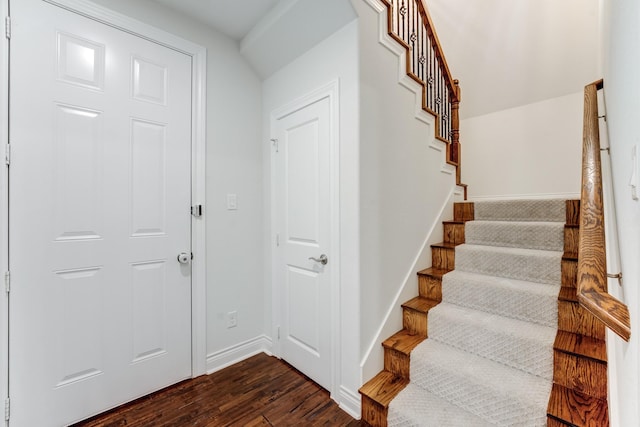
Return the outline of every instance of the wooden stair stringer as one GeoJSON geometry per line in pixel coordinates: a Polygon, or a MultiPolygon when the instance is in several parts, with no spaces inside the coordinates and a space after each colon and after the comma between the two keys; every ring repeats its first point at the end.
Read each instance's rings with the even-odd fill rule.
{"type": "Polygon", "coordinates": [[[567,200],[566,209],[565,241],[562,262],[562,285],[558,298],[558,330],[554,344],[554,383],[550,394],[547,412],[548,416],[548,427],[562,426],[609,426],[607,396],[607,358],[604,325],[579,304],[576,291],[579,229],[579,200],[567,200]]]}
{"type": "Polygon", "coordinates": [[[418,296],[402,304],[403,316],[403,328],[382,343],[384,350],[384,369],[361,387],[359,391],[362,397],[361,417],[364,422],[373,427],[382,427],[387,426],[388,405],[409,382],[410,372],[410,353],[421,342],[428,337],[428,311],[442,301],[442,276],[454,268],[455,260],[455,246],[464,243],[464,223],[473,219],[473,202],[454,203],[454,221],[443,221],[444,242],[432,245],[432,266],[418,273],[418,296]]]}

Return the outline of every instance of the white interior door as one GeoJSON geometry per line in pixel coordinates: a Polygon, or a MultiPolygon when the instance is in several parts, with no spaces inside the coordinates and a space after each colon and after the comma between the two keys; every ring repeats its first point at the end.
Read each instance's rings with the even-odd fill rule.
{"type": "Polygon", "coordinates": [[[330,100],[325,97],[278,119],[276,123],[277,152],[275,158],[277,224],[279,239],[276,261],[276,277],[281,308],[280,343],[281,357],[326,389],[331,389],[331,276],[332,260],[329,252],[331,232],[330,227],[330,100]],[[326,263],[319,261],[325,255],[326,263]]]}
{"type": "Polygon", "coordinates": [[[11,426],[57,426],[80,420],[191,376],[191,265],[178,263],[177,254],[191,252],[190,222],[191,176],[191,57],[39,0],[15,0],[11,2],[12,23],[10,120],[12,155],[10,170],[10,266],[13,287],[10,296],[10,370],[11,426]]]}

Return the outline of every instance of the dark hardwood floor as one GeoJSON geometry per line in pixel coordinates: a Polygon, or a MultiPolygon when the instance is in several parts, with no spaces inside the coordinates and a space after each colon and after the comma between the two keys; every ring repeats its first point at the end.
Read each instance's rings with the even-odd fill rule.
{"type": "Polygon", "coordinates": [[[210,375],[185,381],[74,425],[74,427],[159,426],[333,426],[365,426],[343,411],[329,397],[328,392],[284,362],[264,354],[259,354],[244,361],[210,375]]]}

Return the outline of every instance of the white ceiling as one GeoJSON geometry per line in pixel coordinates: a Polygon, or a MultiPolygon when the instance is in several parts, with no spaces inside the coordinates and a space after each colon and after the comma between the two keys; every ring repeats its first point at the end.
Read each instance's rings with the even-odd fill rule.
{"type": "Polygon", "coordinates": [[[277,4],[279,0],[153,0],[207,25],[238,41],[242,39],[257,23],[263,16],[277,4]]]}
{"type": "Polygon", "coordinates": [[[427,4],[453,77],[459,79],[462,90],[461,117],[467,118],[583,91],[584,86],[600,78],[599,61],[599,0],[484,0],[480,1],[460,0],[427,0],[427,4]]]}
{"type": "MultiPolygon", "coordinates": [[[[460,0],[427,0],[427,4],[454,78],[460,79],[463,92],[460,117],[466,118],[582,91],[583,86],[599,78],[599,0],[484,0],[480,1],[460,0]]],[[[241,43],[241,50],[263,78],[337,29],[351,18],[347,9],[351,9],[349,0],[153,0],[216,29],[241,43]],[[292,46],[274,51],[269,43],[281,46],[288,40],[292,46]],[[314,20],[306,20],[303,16],[313,16],[314,20]]]]}

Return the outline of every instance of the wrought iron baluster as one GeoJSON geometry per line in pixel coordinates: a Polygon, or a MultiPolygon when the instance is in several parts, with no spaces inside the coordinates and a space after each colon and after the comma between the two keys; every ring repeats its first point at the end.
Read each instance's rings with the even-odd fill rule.
{"type": "Polygon", "coordinates": [[[414,4],[413,11],[413,29],[411,34],[411,38],[413,49],[413,66],[412,68],[413,74],[418,75],[418,70],[419,66],[418,58],[420,55],[420,51],[418,41],[418,33],[420,29],[418,18],[418,9],[414,4]]]}

